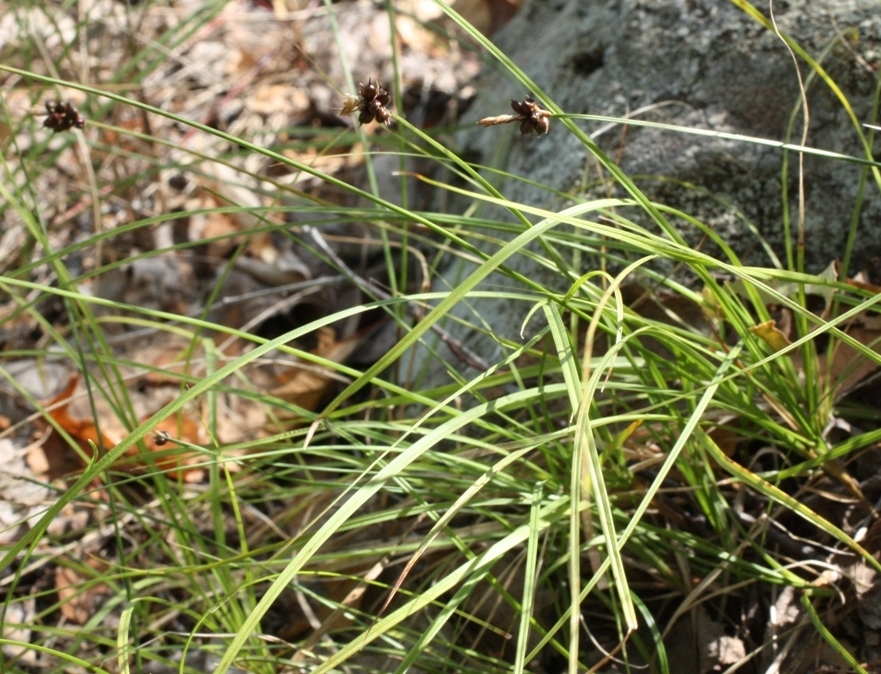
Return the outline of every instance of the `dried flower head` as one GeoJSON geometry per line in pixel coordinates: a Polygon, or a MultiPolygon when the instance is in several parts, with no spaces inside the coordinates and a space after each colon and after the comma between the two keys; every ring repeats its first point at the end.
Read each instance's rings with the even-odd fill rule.
{"type": "Polygon", "coordinates": [[[551,113],[541,108],[531,96],[527,96],[523,101],[511,100],[511,107],[517,115],[503,115],[481,119],[477,122],[484,127],[515,122],[519,122],[520,130],[522,135],[528,135],[534,132],[541,134],[547,134],[549,130],[550,117],[551,113]]]}
{"type": "Polygon", "coordinates": [[[163,430],[159,430],[154,433],[153,439],[155,446],[163,446],[169,442],[171,438],[168,432],[163,430]]]}
{"type": "Polygon", "coordinates": [[[45,105],[48,117],[44,120],[43,127],[52,129],[54,133],[61,131],[67,131],[74,127],[81,129],[84,127],[85,119],[78,112],[75,106],[70,102],[62,102],[46,101],[45,105]]]}
{"type": "Polygon", "coordinates": [[[348,114],[359,111],[359,123],[365,124],[375,120],[382,124],[388,125],[391,121],[391,115],[386,106],[390,103],[391,97],[390,92],[382,87],[381,83],[375,82],[370,78],[367,84],[359,83],[359,96],[346,95],[344,99],[340,114],[348,114]]]}
{"type": "Polygon", "coordinates": [[[363,103],[361,97],[350,94],[345,94],[342,106],[339,114],[342,115],[350,114],[359,110],[360,110],[363,103]]]}

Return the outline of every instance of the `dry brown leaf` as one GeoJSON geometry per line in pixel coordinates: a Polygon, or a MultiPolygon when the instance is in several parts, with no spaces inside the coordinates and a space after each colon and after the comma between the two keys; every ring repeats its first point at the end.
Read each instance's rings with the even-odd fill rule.
{"type": "Polygon", "coordinates": [[[261,84],[256,87],[253,94],[248,100],[248,105],[253,112],[268,116],[274,114],[282,113],[288,118],[297,118],[305,115],[309,110],[311,102],[308,96],[304,91],[292,87],[288,84],[261,84]]]}
{"type": "Polygon", "coordinates": [[[869,283],[862,279],[862,273],[853,279],[848,279],[844,282],[849,285],[859,289],[864,290],[878,294],[881,290],[881,286],[869,283]]]}
{"type": "Polygon", "coordinates": [[[109,438],[104,434],[99,432],[93,421],[72,418],[68,412],[72,397],[79,381],[78,377],[74,376],[70,380],[65,390],[46,404],[49,414],[62,429],[78,442],[88,457],[92,452],[91,447],[92,443],[100,450],[105,451],[117,443],[109,438]]]}
{"type": "MultiPolygon", "coordinates": [[[[188,413],[180,413],[164,419],[157,424],[155,431],[144,439],[146,449],[155,455],[153,459],[157,468],[166,471],[166,476],[172,479],[180,479],[186,483],[194,483],[202,481],[205,476],[204,470],[200,468],[187,468],[202,461],[203,457],[195,452],[182,452],[166,440],[164,434],[173,439],[182,440],[193,445],[198,445],[204,442],[201,424],[188,413]]],[[[137,456],[139,452],[133,452],[137,456]]]]}
{"type": "Polygon", "coordinates": [[[768,320],[749,329],[751,333],[761,338],[770,347],[773,352],[777,352],[790,344],[790,342],[782,331],[777,328],[774,320],[768,320]]]}
{"type": "MultiPolygon", "coordinates": [[[[86,576],[74,568],[59,565],[55,572],[55,584],[58,595],[61,613],[66,619],[79,625],[84,625],[102,605],[108,595],[112,594],[110,589],[105,583],[96,583],[84,588],[82,587],[95,576],[86,576]]],[[[106,570],[108,566],[106,562],[96,557],[89,557],[85,562],[99,573],[106,570]]]]}
{"type": "MultiPolygon", "coordinates": [[[[333,373],[329,369],[307,364],[288,370],[287,381],[270,391],[272,395],[308,410],[315,410],[325,397],[333,380],[333,373]]],[[[358,343],[356,339],[350,339],[337,342],[335,330],[328,327],[318,329],[318,344],[312,353],[334,362],[343,362],[352,352],[358,343]]]]}
{"type": "Polygon", "coordinates": [[[725,455],[730,458],[734,456],[737,446],[743,439],[742,435],[729,428],[715,427],[707,433],[725,455]]]}
{"type": "MultiPolygon", "coordinates": [[[[854,347],[837,340],[827,353],[819,356],[821,376],[833,382],[838,395],[845,393],[878,370],[878,364],[860,353],[854,347]]],[[[881,353],[881,329],[868,327],[864,324],[845,328],[846,333],[860,343],[869,347],[877,353],[881,353]]]]}
{"type": "Polygon", "coordinates": [[[216,259],[223,259],[234,250],[238,242],[231,235],[241,230],[228,213],[207,213],[201,223],[201,230],[198,234],[198,238],[210,239],[223,236],[227,238],[209,242],[207,248],[207,255],[216,259]]]}
{"type": "Polygon", "coordinates": [[[40,476],[48,474],[52,466],[52,462],[44,444],[34,444],[31,445],[25,457],[26,464],[31,471],[36,475],[40,476]]]}
{"type": "MultiPolygon", "coordinates": [[[[93,453],[93,445],[103,454],[114,448],[128,432],[113,415],[108,414],[99,421],[104,430],[100,430],[92,417],[78,418],[70,414],[71,402],[78,383],[78,377],[72,377],[66,389],[48,404],[49,414],[61,428],[77,442],[86,457],[93,453]]],[[[190,475],[191,470],[185,467],[200,461],[199,454],[178,450],[174,444],[158,443],[154,434],[144,439],[145,449],[152,455],[145,456],[137,446],[130,447],[115,465],[116,469],[136,472],[155,467],[166,472],[170,479],[183,479],[186,483],[201,480],[201,473],[190,475]]],[[[156,428],[157,432],[164,432],[174,439],[179,439],[195,445],[204,444],[201,424],[185,411],[161,421],[156,428]]],[[[143,422],[149,415],[139,420],[143,422]]]]}
{"type": "MultiPolygon", "coordinates": [[[[230,382],[235,387],[246,386],[258,396],[240,395],[232,391],[217,390],[216,437],[210,440],[202,419],[209,416],[208,399],[204,398],[161,422],[138,446],[130,447],[113,467],[118,470],[137,472],[159,469],[172,479],[195,483],[205,478],[204,470],[195,466],[204,460],[204,454],[180,446],[176,441],[197,446],[206,446],[212,441],[221,447],[256,438],[272,431],[268,426],[270,415],[258,394],[266,393],[308,410],[316,410],[329,394],[336,375],[331,369],[279,355],[246,365],[230,382]]],[[[151,338],[148,346],[133,342],[127,345],[122,358],[151,364],[150,370],[138,373],[135,369],[127,378],[127,393],[136,421],[141,423],[178,396],[184,376],[204,377],[206,359],[201,345],[188,353],[189,340],[179,335],[160,333],[151,338]]],[[[71,377],[65,390],[46,403],[50,416],[77,444],[83,456],[92,456],[94,445],[102,454],[109,451],[128,435],[130,422],[122,422],[101,395],[86,396],[83,384],[77,376],[71,377]]],[[[82,465],[66,445],[54,438],[29,459],[41,465],[41,471],[62,478],[82,465]]],[[[359,344],[360,334],[338,342],[333,328],[325,327],[317,332],[317,344],[312,353],[334,362],[344,361],[359,344]]],[[[227,359],[239,349],[241,340],[232,340],[228,345],[219,344],[219,355],[227,359]]],[[[234,455],[230,450],[224,450],[225,459],[234,455]]],[[[227,465],[233,471],[236,465],[230,461],[227,465]]]]}

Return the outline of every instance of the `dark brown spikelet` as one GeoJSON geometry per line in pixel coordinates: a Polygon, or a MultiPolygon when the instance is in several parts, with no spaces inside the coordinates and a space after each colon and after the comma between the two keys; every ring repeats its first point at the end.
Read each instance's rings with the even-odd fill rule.
{"type": "Polygon", "coordinates": [[[85,119],[78,112],[76,107],[70,101],[64,102],[46,101],[45,105],[47,112],[47,118],[44,120],[43,127],[52,129],[54,133],[70,130],[75,127],[80,129],[84,129],[85,119]]]}
{"type": "Polygon", "coordinates": [[[532,125],[535,132],[540,135],[546,135],[549,131],[549,127],[550,121],[549,117],[543,115],[538,118],[532,120],[533,124],[532,125]]]}
{"type": "Polygon", "coordinates": [[[379,106],[375,112],[375,117],[377,122],[386,125],[390,125],[391,121],[390,112],[386,108],[379,106]]]}
{"type": "Polygon", "coordinates": [[[521,121],[520,128],[521,134],[526,135],[536,132],[539,134],[546,134],[549,130],[549,119],[550,113],[540,108],[536,101],[530,96],[528,96],[522,101],[511,100],[511,108],[518,113],[518,117],[521,121]]]}
{"type": "Polygon", "coordinates": [[[382,87],[381,83],[375,82],[370,78],[367,84],[359,83],[359,93],[357,97],[349,95],[345,97],[340,114],[348,114],[359,111],[359,123],[366,124],[375,120],[382,124],[388,125],[391,121],[391,114],[386,107],[391,101],[391,93],[382,87]]]}
{"type": "Polygon", "coordinates": [[[382,107],[386,106],[390,103],[391,95],[389,91],[384,89],[380,87],[377,92],[372,102],[378,106],[382,107]]]}
{"type": "Polygon", "coordinates": [[[377,95],[382,89],[381,84],[378,82],[374,83],[370,77],[367,84],[359,83],[359,94],[364,101],[371,101],[375,99],[377,95]]]}
{"type": "Polygon", "coordinates": [[[530,97],[528,95],[524,101],[518,101],[511,98],[511,107],[519,116],[527,116],[531,115],[534,107],[536,107],[534,100],[530,97]]]}
{"type": "Polygon", "coordinates": [[[477,122],[484,127],[515,122],[519,122],[520,131],[522,135],[528,135],[535,132],[541,135],[548,133],[551,113],[541,108],[531,96],[527,96],[523,101],[511,100],[511,107],[517,115],[503,115],[481,119],[477,122]]]}

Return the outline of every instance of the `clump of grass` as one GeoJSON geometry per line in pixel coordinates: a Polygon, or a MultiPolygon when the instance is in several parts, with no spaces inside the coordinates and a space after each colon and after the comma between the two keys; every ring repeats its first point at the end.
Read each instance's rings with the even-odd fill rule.
{"type": "MultiPolygon", "coordinates": [[[[152,107],[136,98],[24,67],[0,67],[36,88],[65,87],[85,93],[96,125],[107,104],[184,125],[331,185],[368,205],[295,202],[315,230],[356,220],[373,223],[383,243],[392,291],[361,283],[366,303],[307,322],[269,340],[206,320],[104,300],[84,290],[88,282],[132,260],[107,261],[93,251],[120,236],[196,212],[139,218],[117,231],[95,231],[57,250],[29,183],[51,171],[53,152],[6,165],[5,217],[17,217],[27,236],[25,251],[0,275],[0,287],[15,307],[0,326],[27,315],[43,329],[46,343],[5,353],[6,358],[64,359],[91,379],[91,394],[107,401],[129,430],[112,450],[83,455],[87,466],[69,479],[25,535],[3,548],[4,616],[26,615],[27,637],[4,635],[10,667],[27,668],[37,652],[47,671],[195,671],[211,657],[217,671],[329,671],[521,672],[534,663],[580,671],[612,661],[670,671],[665,645],[679,618],[689,613],[725,623],[751,606],[750,593],[797,591],[818,635],[861,672],[858,662],[821,619],[838,595],[823,579],[832,558],[881,570],[845,520],[832,517],[807,495],[818,488],[867,504],[851,459],[872,448],[880,435],[874,428],[831,441],[829,431],[846,371],[833,366],[836,349],[878,364],[877,352],[848,332],[854,320],[874,314],[878,296],[872,288],[795,268],[749,268],[700,221],[668,204],[653,203],[535,83],[458,15],[446,12],[558,120],[551,133],[574,133],[620,185],[626,197],[572,201],[558,211],[510,201],[445,141],[389,111],[400,155],[429,160],[461,175],[465,188],[421,179],[472,202],[502,206],[513,219],[418,211],[252,142],[152,107]],[[237,376],[251,363],[280,354],[329,367],[346,382],[324,408],[305,411],[266,394],[261,400],[272,415],[284,408],[303,417],[303,425],[224,447],[216,438],[223,394],[255,395],[237,376]],[[205,376],[179,375],[180,395],[147,419],[139,419],[126,396],[126,362],[114,351],[100,307],[135,318],[120,319],[161,332],[176,331],[205,354],[205,376]],[[158,422],[185,412],[193,402],[205,403],[206,446],[162,441],[168,456],[195,450],[208,479],[197,488],[166,478],[161,462],[132,477],[117,462],[155,434],[158,422]],[[400,338],[376,363],[362,370],[329,361],[296,346],[298,338],[369,311],[386,313],[400,327],[400,338]],[[480,363],[463,352],[444,364],[453,384],[425,383],[410,375],[414,348],[435,358],[454,321],[497,343],[499,357],[480,363]],[[443,256],[458,256],[474,265],[468,276],[450,290],[410,292],[396,266],[411,250],[435,276],[443,256]],[[528,317],[530,333],[520,341],[502,340],[482,318],[453,310],[486,297],[528,317]],[[669,222],[681,217],[714,238],[723,254],[715,258],[688,245],[669,222]],[[88,531],[53,531],[54,519],[76,506],[96,512],[88,531]],[[81,627],[58,618],[82,597],[98,597],[81,627]],[[74,573],[74,593],[60,594],[44,573],[49,567],[74,573]],[[555,275],[556,284],[540,284],[520,272],[519,257],[555,275]],[[249,343],[239,356],[225,356],[212,346],[227,334],[249,343]],[[589,254],[616,272],[582,271],[579,262],[589,254]],[[772,311],[790,315],[795,329],[786,336],[773,323],[772,311]],[[63,320],[48,321],[42,309],[49,298],[61,304],[63,320]],[[804,560],[789,556],[805,535],[812,541],[804,560]],[[811,293],[827,298],[821,313],[808,308],[811,293]],[[682,272],[674,277],[656,271],[660,259],[682,272]],[[94,255],[91,267],[74,269],[72,259],[94,255]]],[[[743,622],[736,632],[756,655],[770,647],[761,628],[743,622]]],[[[248,236],[271,231],[308,245],[302,230],[265,221],[248,236]]],[[[184,252],[189,243],[174,243],[141,257],[184,252]]],[[[169,167],[143,156],[145,176],[169,167]]],[[[30,121],[6,116],[17,134],[30,121]]],[[[255,212],[235,205],[209,212],[255,212]]],[[[0,373],[16,388],[5,360],[0,373]]],[[[113,132],[140,140],[118,125],[113,132]]]]}

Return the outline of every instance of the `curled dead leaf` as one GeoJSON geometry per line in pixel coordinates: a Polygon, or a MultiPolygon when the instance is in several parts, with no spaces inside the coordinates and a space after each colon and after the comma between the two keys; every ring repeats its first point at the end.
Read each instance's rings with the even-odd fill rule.
{"type": "MultiPolygon", "coordinates": [[[[156,427],[156,432],[145,438],[143,442],[146,454],[137,446],[130,447],[113,467],[117,470],[132,472],[157,469],[164,472],[170,479],[181,479],[185,482],[195,482],[203,479],[202,471],[186,468],[202,460],[196,452],[182,450],[178,445],[165,446],[161,439],[166,436],[183,440],[192,445],[204,444],[201,426],[196,418],[188,412],[182,412],[162,420],[156,427]]],[[[110,451],[125,437],[126,431],[114,417],[100,418],[97,423],[93,417],[78,418],[70,414],[70,406],[79,382],[77,377],[72,377],[64,391],[47,404],[50,416],[81,448],[83,457],[93,454],[93,445],[102,453],[110,451]]],[[[141,422],[147,419],[148,415],[141,418],[141,422]]]]}
{"type": "Polygon", "coordinates": [[[775,321],[770,320],[752,327],[749,331],[762,339],[771,348],[774,353],[788,346],[791,342],[781,330],[776,327],[775,321]]]}

